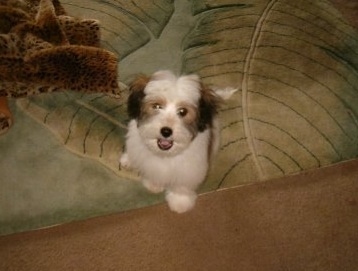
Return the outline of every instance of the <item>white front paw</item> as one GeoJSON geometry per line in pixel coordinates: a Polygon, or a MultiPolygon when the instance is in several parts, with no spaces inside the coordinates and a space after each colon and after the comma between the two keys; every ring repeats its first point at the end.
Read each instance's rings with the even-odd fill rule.
{"type": "Polygon", "coordinates": [[[182,193],[184,194],[168,191],[166,195],[166,199],[171,210],[178,213],[182,213],[186,212],[190,210],[194,207],[197,195],[193,192],[194,193],[182,193]]]}
{"type": "Polygon", "coordinates": [[[150,180],[143,179],[142,182],[144,187],[148,190],[153,193],[160,193],[164,191],[164,187],[161,185],[154,182],[148,181],[150,180]]]}
{"type": "Polygon", "coordinates": [[[128,155],[127,153],[122,153],[122,154],[119,161],[120,165],[120,167],[126,169],[130,169],[131,166],[128,155]]]}

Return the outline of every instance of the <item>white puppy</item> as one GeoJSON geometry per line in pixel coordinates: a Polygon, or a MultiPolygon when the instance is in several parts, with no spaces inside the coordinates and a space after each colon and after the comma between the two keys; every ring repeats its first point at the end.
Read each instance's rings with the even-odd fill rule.
{"type": "Polygon", "coordinates": [[[196,198],[196,190],[206,177],[211,157],[217,151],[219,144],[219,130],[216,116],[220,98],[214,91],[203,85],[197,75],[189,75],[177,77],[169,71],[158,71],[150,77],[140,76],[130,85],[130,95],[128,99],[128,114],[130,118],[126,140],[126,149],[120,160],[121,166],[138,170],[142,178],[143,185],[149,190],[156,193],[165,191],[167,201],[171,210],[180,213],[186,212],[194,206],[196,198]]]}

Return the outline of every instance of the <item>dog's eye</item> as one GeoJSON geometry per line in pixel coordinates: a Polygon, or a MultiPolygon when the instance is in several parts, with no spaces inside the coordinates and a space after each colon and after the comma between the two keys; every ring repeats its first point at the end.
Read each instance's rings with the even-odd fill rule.
{"type": "Polygon", "coordinates": [[[185,117],[187,115],[188,111],[186,108],[180,108],[177,112],[177,114],[181,117],[185,117]]]}
{"type": "Polygon", "coordinates": [[[152,108],[155,110],[159,110],[163,108],[162,105],[161,105],[157,103],[156,103],[152,105],[152,108]]]}

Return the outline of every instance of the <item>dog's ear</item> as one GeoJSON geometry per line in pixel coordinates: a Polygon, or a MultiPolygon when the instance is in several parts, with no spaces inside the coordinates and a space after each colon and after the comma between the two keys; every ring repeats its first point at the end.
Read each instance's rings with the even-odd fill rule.
{"type": "Polygon", "coordinates": [[[140,117],[141,113],[142,101],[145,96],[144,90],[146,86],[150,79],[150,78],[144,75],[140,75],[129,85],[130,94],[128,98],[127,105],[127,111],[128,115],[131,119],[135,119],[140,117]]]}
{"type": "Polygon", "coordinates": [[[211,128],[213,124],[213,120],[216,114],[218,109],[221,102],[221,98],[215,94],[215,92],[211,89],[203,84],[201,84],[201,90],[200,88],[201,96],[199,102],[199,107],[198,130],[201,132],[208,128],[211,128]]]}

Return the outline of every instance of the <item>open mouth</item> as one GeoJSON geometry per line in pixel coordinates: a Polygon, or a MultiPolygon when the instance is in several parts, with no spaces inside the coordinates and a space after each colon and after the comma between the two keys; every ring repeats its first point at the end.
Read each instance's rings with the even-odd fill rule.
{"type": "Polygon", "coordinates": [[[158,139],[157,144],[160,149],[165,151],[170,149],[173,145],[173,141],[172,140],[164,139],[158,139]]]}

